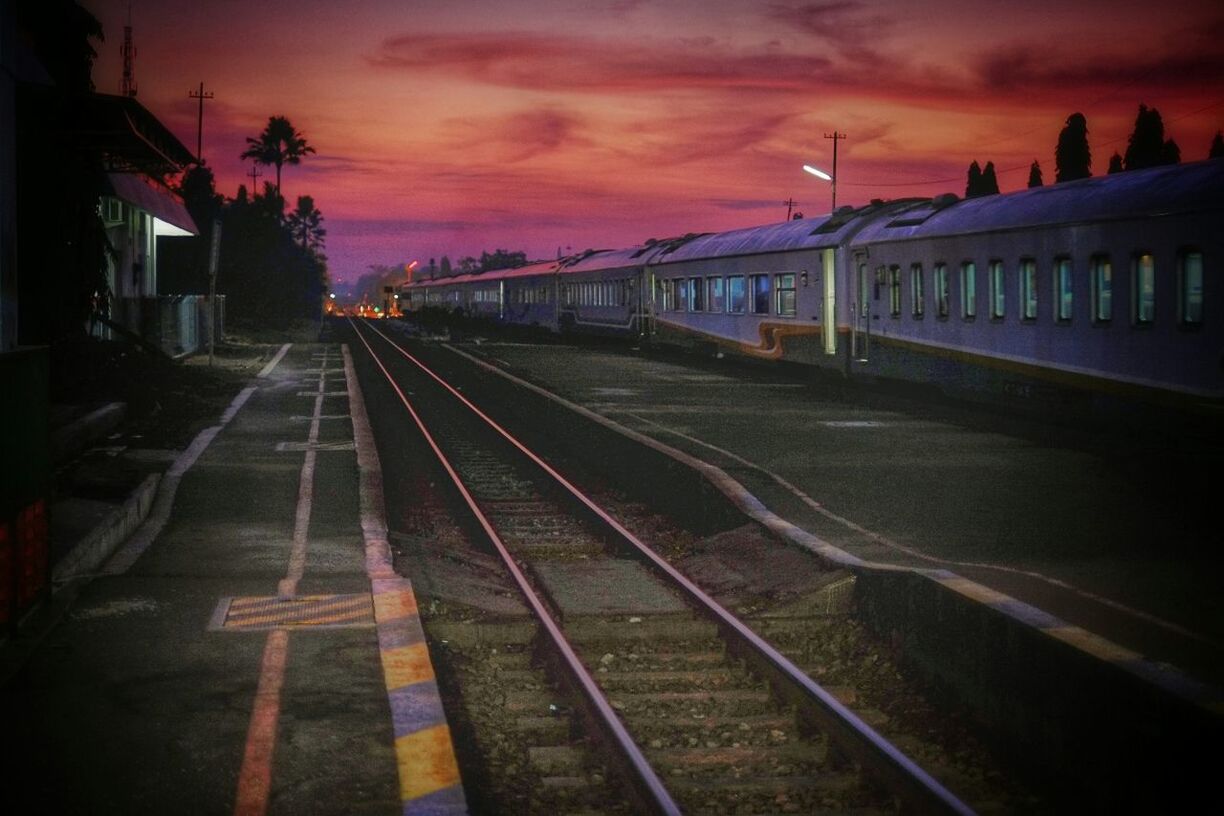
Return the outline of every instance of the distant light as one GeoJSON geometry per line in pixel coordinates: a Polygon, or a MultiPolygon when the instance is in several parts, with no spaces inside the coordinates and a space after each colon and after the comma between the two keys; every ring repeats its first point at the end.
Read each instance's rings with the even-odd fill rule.
{"type": "Polygon", "coordinates": [[[828,181],[832,181],[832,176],[831,176],[823,171],[809,165],[803,165],[803,170],[824,180],[828,181]]]}
{"type": "Polygon", "coordinates": [[[330,292],[329,297],[334,300],[336,297],[335,293],[331,293],[330,292]]]}

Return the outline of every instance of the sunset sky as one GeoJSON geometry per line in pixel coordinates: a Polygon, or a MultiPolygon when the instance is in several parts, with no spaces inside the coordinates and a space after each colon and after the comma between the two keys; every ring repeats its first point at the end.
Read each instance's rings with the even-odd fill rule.
{"type": "MultiPolygon", "coordinates": [[[[284,172],[283,191],[291,205],[300,194],[311,194],[325,216],[332,279],[352,281],[371,265],[464,256],[501,247],[545,259],[561,250],[629,246],[651,238],[784,221],[788,197],[809,217],[829,211],[829,185],[801,172],[804,162],[831,169],[833,130],[849,135],[838,147],[838,205],[950,191],[963,194],[969,161],[995,161],[1003,191],[1022,188],[1035,158],[1052,184],[1056,137],[1070,112],[1087,115],[1094,173],[1103,174],[1113,151],[1124,152],[1139,102],[1158,108],[1185,161],[1205,158],[1213,135],[1224,125],[1224,10],[1213,0],[1016,0],[838,0],[812,3],[735,0],[332,0],[131,0],[139,100],[195,151],[197,102],[187,97],[202,79],[216,97],[205,104],[203,152],[223,194],[233,196],[251,168],[237,157],[272,115],[286,115],[319,152],[284,172]]],[[[93,78],[100,92],[119,93],[127,0],[82,0],[105,27],[93,78]]]]}

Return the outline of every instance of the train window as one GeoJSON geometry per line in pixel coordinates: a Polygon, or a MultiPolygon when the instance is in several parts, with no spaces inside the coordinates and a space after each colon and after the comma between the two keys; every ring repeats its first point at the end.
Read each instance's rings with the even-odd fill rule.
{"type": "Polygon", "coordinates": [[[746,305],[746,299],[745,278],[741,275],[735,275],[727,277],[727,311],[731,313],[744,313],[746,305]]]}
{"type": "Polygon", "coordinates": [[[1183,250],[1178,257],[1178,286],[1179,320],[1183,326],[1196,326],[1202,323],[1203,297],[1202,291],[1203,283],[1203,257],[1201,252],[1192,250],[1183,250]]]}
{"type": "Polygon", "coordinates": [[[936,316],[940,319],[946,319],[949,315],[949,286],[947,265],[943,263],[936,263],[934,267],[934,278],[933,282],[936,311],[936,316]]]}
{"type": "Polygon", "coordinates": [[[1005,273],[1003,261],[995,260],[990,262],[990,295],[991,319],[1002,320],[1005,315],[1005,273]]]}
{"type": "Polygon", "coordinates": [[[919,262],[911,265],[911,274],[912,316],[917,319],[921,319],[924,315],[925,309],[925,296],[924,275],[922,266],[919,262]]]}
{"type": "Polygon", "coordinates": [[[1135,325],[1150,325],[1155,319],[1155,276],[1154,257],[1149,253],[1142,253],[1135,256],[1132,267],[1132,318],[1135,325]]]}
{"type": "Polygon", "coordinates": [[[796,313],[796,300],[795,273],[783,273],[775,275],[775,310],[777,315],[793,317],[796,313]]]}
{"type": "Polygon", "coordinates": [[[894,265],[889,268],[889,306],[890,316],[895,317],[899,317],[901,310],[901,272],[900,267],[894,265]]]}
{"type": "Polygon", "coordinates": [[[1092,273],[1093,318],[1095,323],[1107,323],[1111,321],[1113,308],[1112,303],[1112,266],[1110,258],[1105,255],[1096,255],[1091,258],[1092,273]]]}
{"type": "Polygon", "coordinates": [[[704,311],[704,282],[702,278],[695,277],[690,279],[689,293],[690,299],[690,310],[694,312],[704,311]]]}
{"type": "Polygon", "coordinates": [[[674,307],[674,296],[673,281],[670,279],[659,279],[661,306],[663,311],[671,311],[674,307]]]}
{"type": "Polygon", "coordinates": [[[1036,262],[1032,259],[1021,259],[1019,266],[1019,276],[1021,311],[1022,319],[1026,321],[1034,321],[1037,317],[1038,299],[1036,262]]]}
{"type": "Polygon", "coordinates": [[[764,274],[750,275],[751,283],[752,299],[751,304],[753,313],[760,314],[769,314],[770,290],[770,283],[769,276],[764,274]]]}
{"type": "Polygon", "coordinates": [[[724,287],[724,279],[721,277],[712,277],[707,279],[707,305],[710,312],[723,312],[725,308],[724,287]]]}
{"type": "Polygon", "coordinates": [[[677,287],[676,292],[676,298],[675,311],[683,311],[687,308],[688,302],[688,280],[685,278],[678,278],[675,282],[677,287]]]}
{"type": "Polygon", "coordinates": [[[968,261],[961,264],[960,279],[961,314],[963,319],[970,320],[974,319],[976,315],[976,262],[968,261]]]}
{"type": "Polygon", "coordinates": [[[1054,271],[1055,319],[1061,323],[1067,323],[1071,321],[1073,314],[1073,288],[1071,259],[1066,257],[1059,257],[1054,260],[1054,271]]]}

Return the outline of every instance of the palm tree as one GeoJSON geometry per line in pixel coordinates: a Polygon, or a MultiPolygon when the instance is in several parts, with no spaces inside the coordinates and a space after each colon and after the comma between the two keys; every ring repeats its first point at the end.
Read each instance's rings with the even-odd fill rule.
{"type": "Polygon", "coordinates": [[[289,229],[295,240],[299,242],[303,248],[317,253],[324,245],[324,240],[327,230],[322,227],[323,215],[315,206],[312,196],[300,196],[297,200],[297,207],[287,218],[289,229]]]}
{"type": "Polygon", "coordinates": [[[282,168],[284,164],[298,165],[304,155],[316,153],[315,149],[307,143],[303,135],[296,131],[287,118],[282,116],[271,116],[264,130],[258,138],[247,137],[248,148],[241,156],[242,160],[249,158],[260,164],[276,166],[276,190],[280,192],[282,168]]]}

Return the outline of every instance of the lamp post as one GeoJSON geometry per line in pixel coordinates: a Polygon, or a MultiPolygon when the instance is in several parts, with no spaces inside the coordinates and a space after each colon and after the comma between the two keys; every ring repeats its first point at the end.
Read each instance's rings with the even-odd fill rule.
{"type": "Polygon", "coordinates": [[[831,212],[836,209],[836,178],[835,173],[832,175],[810,165],[804,164],[802,170],[823,180],[830,182],[832,187],[832,208],[831,212]]]}

